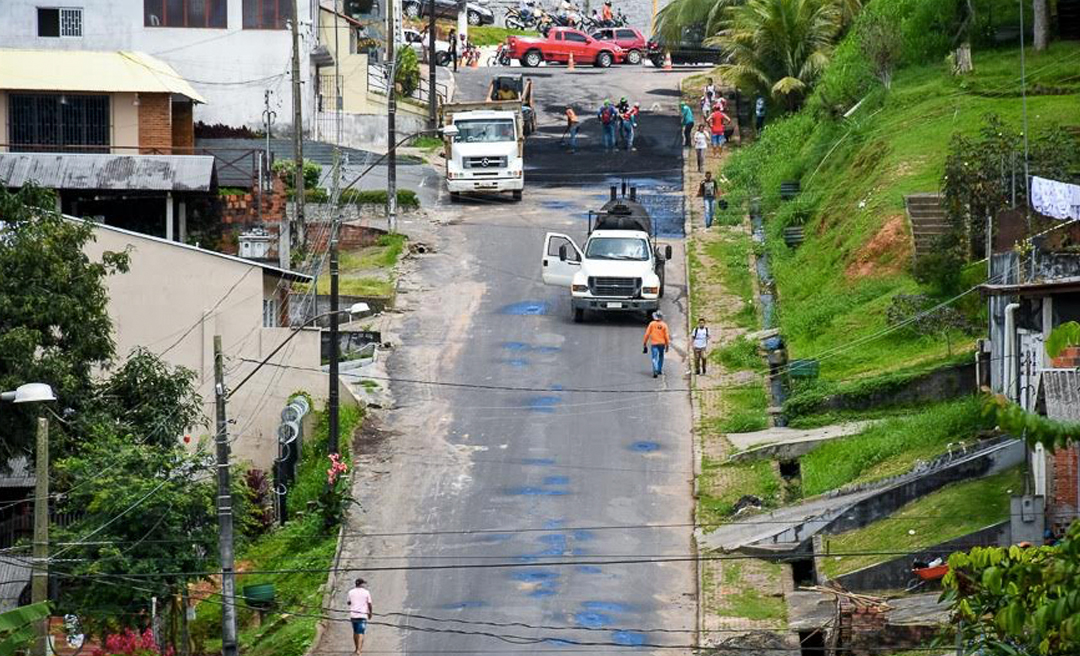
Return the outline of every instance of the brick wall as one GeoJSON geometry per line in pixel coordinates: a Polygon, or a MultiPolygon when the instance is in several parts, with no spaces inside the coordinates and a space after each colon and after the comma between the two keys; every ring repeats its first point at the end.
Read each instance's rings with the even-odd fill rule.
{"type": "MultiPolygon", "coordinates": [[[[260,212],[258,194],[250,191],[244,194],[221,197],[222,203],[221,221],[224,225],[224,230],[230,237],[222,243],[222,249],[226,252],[235,254],[237,247],[235,236],[255,226],[259,222],[260,212]]],[[[272,192],[263,194],[261,212],[263,227],[271,234],[278,235],[279,224],[285,216],[285,210],[287,199],[283,182],[276,175],[272,180],[272,192]]]]}
{"type": "Polygon", "coordinates": [[[1080,467],[1080,447],[1075,446],[1065,449],[1059,449],[1049,456],[1051,461],[1050,502],[1050,522],[1052,529],[1056,535],[1060,535],[1067,526],[1071,524],[1079,505],[1078,492],[1078,467],[1080,467]]]}
{"type": "Polygon", "coordinates": [[[138,98],[138,138],[141,153],[152,153],[155,149],[160,153],[169,154],[172,144],[171,98],[167,93],[139,93],[138,98]]]}
{"type": "Polygon", "coordinates": [[[174,154],[191,154],[190,150],[194,145],[193,103],[189,101],[172,103],[172,122],[171,129],[172,147],[180,149],[174,154]]]}

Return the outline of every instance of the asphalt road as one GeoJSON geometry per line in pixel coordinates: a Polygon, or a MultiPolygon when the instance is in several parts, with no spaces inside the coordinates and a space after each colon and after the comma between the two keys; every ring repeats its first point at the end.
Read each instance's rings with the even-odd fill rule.
{"type": "MultiPolygon", "coordinates": [[[[528,142],[525,200],[485,199],[440,206],[440,226],[422,237],[438,252],[423,259],[400,300],[406,311],[390,367],[396,405],[386,418],[382,437],[355,489],[367,512],[357,520],[367,536],[348,537],[342,565],[357,568],[371,583],[377,614],[364,653],[533,653],[626,652],[689,653],[673,647],[693,644],[696,609],[694,567],[690,562],[611,563],[616,560],[689,556],[692,552],[692,463],[686,371],[685,273],[682,254],[681,153],[662,113],[674,116],[677,75],[628,66],[597,74],[550,69],[536,82],[545,130],[528,142]],[[677,255],[670,264],[664,309],[676,340],[663,378],[653,379],[641,348],[644,325],[639,316],[593,317],[585,324],[572,323],[567,290],[544,286],[539,276],[543,233],[554,230],[584,239],[587,211],[602,204],[608,183],[625,173],[660,217],[677,255]],[[643,145],[636,153],[602,154],[592,124],[586,123],[581,150],[572,157],[560,152],[554,127],[567,99],[585,116],[606,96],[659,99],[657,108],[643,119],[643,145]]],[[[460,75],[461,98],[478,95],[492,71],[480,69],[460,75]]],[[[335,624],[316,653],[335,653],[348,648],[347,626],[335,624]]]]}

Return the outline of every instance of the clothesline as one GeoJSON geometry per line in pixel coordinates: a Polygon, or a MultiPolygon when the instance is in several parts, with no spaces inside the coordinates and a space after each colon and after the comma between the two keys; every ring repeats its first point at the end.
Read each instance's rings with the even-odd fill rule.
{"type": "Polygon", "coordinates": [[[1045,216],[1062,220],[1080,220],[1080,185],[1072,184],[1036,176],[1032,176],[1030,188],[1030,199],[1031,207],[1045,216]]]}

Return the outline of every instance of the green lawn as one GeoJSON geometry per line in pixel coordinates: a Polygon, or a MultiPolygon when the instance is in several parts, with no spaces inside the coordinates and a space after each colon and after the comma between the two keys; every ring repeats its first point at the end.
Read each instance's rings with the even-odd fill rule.
{"type": "Polygon", "coordinates": [[[468,37],[471,42],[478,46],[486,46],[497,45],[505,41],[506,37],[513,35],[532,36],[538,36],[538,32],[517,30],[491,25],[489,26],[469,27],[468,32],[468,37]]]}
{"type": "Polygon", "coordinates": [[[713,528],[724,522],[732,512],[734,504],[744,495],[759,496],[768,506],[775,506],[780,499],[781,485],[772,461],[755,461],[736,463],[729,463],[702,457],[702,471],[699,482],[699,522],[708,529],[713,528]]]}
{"type": "Polygon", "coordinates": [[[709,278],[720,281],[725,292],[740,299],[742,304],[729,309],[729,315],[734,319],[734,323],[740,327],[752,330],[757,328],[757,320],[754,310],[753,292],[749,262],[751,240],[749,235],[740,231],[730,231],[723,234],[722,238],[708,243],[705,250],[714,263],[715,270],[708,274],[709,278]]]}
{"type": "MultiPolygon", "coordinates": [[[[875,91],[851,119],[842,122],[810,116],[807,112],[769,125],[760,141],[735,153],[723,170],[736,181],[749,169],[757,172],[774,274],[780,297],[778,319],[792,358],[821,357],[822,378],[842,379],[890,370],[898,366],[938,361],[948,356],[945,340],[895,334],[852,345],[885,329],[885,312],[893,295],[921,291],[910,271],[910,248],[903,201],[904,193],[939,191],[948,141],[955,132],[974,133],[987,112],[995,112],[1019,128],[1022,102],[1019,93],[1019,52],[1015,49],[973,52],[975,73],[960,78],[950,74],[943,63],[897,70],[891,93],[875,91]],[[805,242],[794,251],[782,243],[782,227],[806,214],[805,242]],[[801,180],[803,191],[798,201],[784,203],[779,200],[779,183],[791,179],[801,180]]],[[[1044,54],[1029,53],[1028,119],[1037,126],[1048,122],[1079,125],[1080,43],[1056,42],[1044,54]]],[[[732,198],[749,195],[753,191],[733,188],[732,198]]],[[[954,351],[964,350],[967,344],[953,342],[954,351]]]]}
{"type": "Polygon", "coordinates": [[[828,442],[801,458],[802,493],[807,497],[823,493],[851,483],[875,481],[907,472],[919,459],[926,460],[946,451],[948,443],[969,440],[981,429],[990,428],[993,422],[983,415],[980,400],[975,397],[933,405],[907,414],[886,419],[855,436],[840,438],[828,442]]]}
{"type": "Polygon", "coordinates": [[[726,617],[738,617],[753,620],[784,620],[786,616],[786,604],[782,594],[782,586],[780,580],[784,568],[778,563],[762,560],[728,560],[721,564],[722,587],[717,597],[718,603],[711,610],[717,614],[726,617]]]}
{"type": "MultiPolygon", "coordinates": [[[[388,234],[380,237],[375,245],[340,253],[340,265],[339,294],[350,296],[393,298],[395,290],[395,278],[393,270],[405,248],[406,236],[398,234],[388,234]]],[[[317,280],[317,294],[328,294],[330,289],[329,273],[325,272],[317,280]]],[[[299,289],[306,289],[307,285],[298,285],[299,289]]]]}
{"type": "MultiPolygon", "coordinates": [[[[888,517],[865,527],[831,536],[823,536],[823,542],[829,552],[900,551],[914,551],[957,538],[1008,518],[1010,491],[1017,492],[1023,488],[1022,469],[1015,469],[982,479],[956,483],[913,501],[888,517]]],[[[891,560],[892,556],[859,556],[827,557],[819,560],[821,571],[831,578],[880,562],[891,560]]]]}

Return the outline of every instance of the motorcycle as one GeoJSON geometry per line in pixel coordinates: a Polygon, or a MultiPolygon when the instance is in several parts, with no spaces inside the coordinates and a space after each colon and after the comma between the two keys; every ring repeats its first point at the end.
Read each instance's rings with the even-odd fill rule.
{"type": "Polygon", "coordinates": [[[479,48],[470,42],[468,42],[461,56],[463,67],[470,67],[479,62],[480,56],[480,52],[479,48]]]}
{"type": "Polygon", "coordinates": [[[488,58],[486,65],[489,67],[496,66],[510,66],[511,62],[508,45],[504,42],[499,45],[494,55],[488,58]]]}
{"type": "Polygon", "coordinates": [[[520,8],[512,7],[507,9],[504,19],[504,24],[506,28],[522,30],[538,24],[544,13],[539,9],[534,7],[530,12],[522,13],[520,8]]]}

